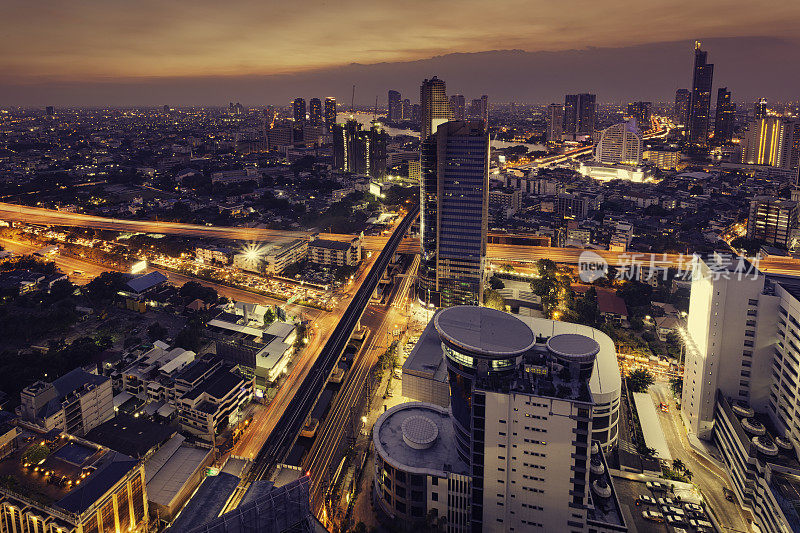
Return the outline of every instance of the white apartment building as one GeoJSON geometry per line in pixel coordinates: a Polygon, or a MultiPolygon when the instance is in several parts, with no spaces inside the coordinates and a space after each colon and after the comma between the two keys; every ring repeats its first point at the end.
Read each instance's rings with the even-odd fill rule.
{"type": "Polygon", "coordinates": [[[687,353],[681,413],[688,428],[701,438],[712,441],[718,448],[738,497],[744,507],[751,511],[759,528],[765,532],[800,533],[800,415],[797,411],[800,384],[800,278],[763,274],[743,260],[713,255],[702,259],[693,268],[688,327],[683,333],[687,353]]]}
{"type": "Polygon", "coordinates": [[[348,242],[326,240],[317,238],[309,243],[308,248],[309,258],[312,263],[337,267],[346,266],[356,266],[361,260],[361,239],[357,237],[348,242]]]}
{"type": "Polygon", "coordinates": [[[642,163],[642,137],[637,128],[635,122],[627,122],[614,125],[602,131],[594,150],[594,157],[597,162],[608,164],[619,164],[636,166],[642,163]]]}
{"type": "Polygon", "coordinates": [[[93,374],[77,368],[50,383],[38,381],[27,387],[20,393],[21,404],[16,410],[22,421],[46,431],[58,429],[81,437],[91,430],[114,416],[112,383],[110,378],[93,374]]]}
{"type": "Polygon", "coordinates": [[[287,267],[304,259],[308,254],[308,241],[304,239],[296,239],[286,243],[273,246],[264,254],[263,263],[264,269],[267,274],[280,275],[287,267]]]}
{"type": "Polygon", "coordinates": [[[619,532],[628,531],[605,464],[601,443],[610,448],[616,441],[621,378],[612,340],[594,328],[544,319],[520,317],[485,308],[458,305],[438,312],[433,319],[435,331],[426,328],[427,335],[438,335],[438,345],[446,364],[450,388],[450,409],[420,401],[397,405],[380,416],[372,432],[376,454],[374,499],[383,511],[398,520],[415,522],[432,511],[447,518],[447,531],[554,531],[619,532]]]}

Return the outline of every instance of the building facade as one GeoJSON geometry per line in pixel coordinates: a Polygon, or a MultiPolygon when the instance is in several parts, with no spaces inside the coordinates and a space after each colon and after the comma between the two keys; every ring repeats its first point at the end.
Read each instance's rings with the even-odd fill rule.
{"type": "Polygon", "coordinates": [[[336,101],[334,97],[325,97],[324,107],[325,105],[324,112],[325,124],[330,132],[332,128],[336,123],[337,119],[337,112],[336,101]]]}
{"type": "Polygon", "coordinates": [[[691,99],[691,91],[687,89],[678,89],[676,92],[675,102],[673,112],[673,122],[679,126],[687,126],[691,99]]]}
{"type": "Polygon", "coordinates": [[[713,255],[701,259],[693,270],[688,328],[682,333],[686,347],[686,367],[683,386],[681,414],[690,430],[701,438],[713,441],[720,453],[739,501],[754,515],[756,524],[762,532],[796,533],[800,530],[799,499],[800,487],[800,422],[794,408],[800,391],[800,352],[796,349],[800,325],[800,277],[763,274],[741,258],[731,263],[729,258],[713,255]]]}
{"type": "Polygon", "coordinates": [[[419,402],[396,405],[381,416],[372,431],[376,456],[376,474],[373,488],[376,502],[384,512],[400,520],[416,521],[430,513],[447,518],[447,531],[627,531],[611,482],[605,471],[603,452],[615,443],[621,383],[612,340],[600,332],[584,326],[511,315],[486,308],[459,306],[440,311],[433,317],[434,329],[426,328],[426,333],[438,337],[429,343],[445,361],[450,385],[450,408],[419,402]]]}
{"type": "Polygon", "coordinates": [[[714,65],[707,62],[707,52],[702,50],[700,42],[695,42],[695,58],[693,72],[693,79],[688,126],[688,141],[695,147],[706,147],[708,143],[711,95],[714,65]]]}
{"type": "Polygon", "coordinates": [[[596,95],[587,93],[580,94],[565,95],[563,129],[564,138],[575,139],[582,137],[592,138],[594,134],[596,125],[596,95]]]}
{"type": "Polygon", "coordinates": [[[732,102],[731,93],[725,86],[718,89],[715,116],[714,139],[717,144],[725,144],[732,142],[735,125],[736,111],[736,105],[732,102]]]}
{"type": "Polygon", "coordinates": [[[450,103],[446,93],[446,83],[435,76],[430,79],[425,79],[420,87],[420,103],[421,123],[420,138],[422,142],[435,132],[440,124],[450,119],[450,103]]]}
{"type": "Polygon", "coordinates": [[[110,378],[93,374],[77,368],[50,383],[38,381],[24,389],[20,394],[21,404],[17,410],[21,420],[45,431],[56,429],[80,436],[86,435],[93,428],[114,417],[113,392],[110,378]]]}
{"type": "Polygon", "coordinates": [[[546,137],[548,143],[561,143],[564,123],[564,106],[560,104],[554,103],[548,106],[546,120],[547,124],[546,137]]]}
{"type": "Polygon", "coordinates": [[[634,121],[617,124],[603,130],[595,147],[594,157],[596,161],[607,164],[619,164],[635,166],[641,165],[643,141],[634,121]]]}
{"type": "Polygon", "coordinates": [[[361,259],[361,239],[357,237],[348,242],[324,240],[325,239],[316,239],[311,241],[308,246],[308,252],[309,260],[315,264],[333,266],[335,267],[348,266],[352,267],[357,266],[361,259]]]}
{"type": "Polygon", "coordinates": [[[797,202],[765,196],[758,196],[751,201],[747,225],[747,238],[763,241],[770,245],[787,249],[792,242],[793,234],[798,225],[798,207],[797,202]]]}
{"type": "Polygon", "coordinates": [[[488,184],[489,138],[483,121],[452,121],[440,125],[435,135],[423,141],[421,149],[421,204],[420,234],[422,254],[417,295],[425,302],[437,306],[447,306],[482,302],[483,275],[488,219],[488,184]]]}

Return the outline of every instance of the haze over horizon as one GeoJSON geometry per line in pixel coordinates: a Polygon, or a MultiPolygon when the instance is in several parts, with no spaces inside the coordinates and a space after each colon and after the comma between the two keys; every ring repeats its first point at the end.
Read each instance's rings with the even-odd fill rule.
{"type": "Polygon", "coordinates": [[[510,0],[488,7],[476,0],[438,0],[434,9],[429,2],[414,0],[365,8],[356,0],[345,0],[334,5],[315,0],[284,3],[241,1],[222,4],[208,0],[164,4],[148,0],[133,5],[84,0],[67,4],[48,0],[32,5],[21,0],[9,0],[0,23],[0,46],[13,52],[0,57],[0,105],[221,105],[233,100],[251,105],[282,104],[297,96],[336,96],[339,101],[349,101],[353,83],[357,86],[356,103],[385,102],[385,90],[395,87],[416,100],[420,80],[435,74],[447,81],[449,93],[490,94],[492,101],[546,102],[563,98],[563,93],[590,90],[604,103],[634,98],[671,100],[676,88],[689,85],[692,40],[701,39],[716,67],[715,85],[728,85],[737,100],[761,96],[781,100],[795,98],[800,74],[786,66],[800,62],[800,40],[795,33],[800,19],[800,3],[729,1],[694,2],[657,0],[645,6],[622,0],[600,3],[578,0],[569,9],[540,1],[510,0]],[[756,83],[768,78],[774,94],[761,95],[756,83]]]}

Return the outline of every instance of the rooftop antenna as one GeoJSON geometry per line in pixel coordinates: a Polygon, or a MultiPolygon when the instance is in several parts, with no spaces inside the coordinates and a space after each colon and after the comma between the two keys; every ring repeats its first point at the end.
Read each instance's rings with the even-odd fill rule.
{"type": "Polygon", "coordinates": [[[375,105],[373,112],[373,123],[376,119],[377,115],[378,99],[378,95],[377,96],[376,94],[375,105]]]}

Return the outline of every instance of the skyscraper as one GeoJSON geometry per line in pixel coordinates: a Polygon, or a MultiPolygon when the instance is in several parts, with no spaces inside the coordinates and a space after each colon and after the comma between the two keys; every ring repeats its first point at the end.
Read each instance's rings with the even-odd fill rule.
{"type": "Polygon", "coordinates": [[[546,136],[547,142],[554,143],[559,143],[562,139],[564,112],[564,106],[560,104],[554,103],[548,106],[546,119],[547,127],[546,136]]]}
{"type": "Polygon", "coordinates": [[[439,124],[447,121],[450,117],[450,106],[449,101],[446,95],[446,83],[435,76],[433,78],[424,80],[420,88],[421,122],[421,130],[420,139],[423,141],[435,132],[439,124]]]}
{"type": "Polygon", "coordinates": [[[603,130],[595,147],[594,157],[597,162],[610,164],[640,165],[642,160],[642,148],[643,144],[642,137],[633,120],[628,122],[617,124],[603,130]]]}
{"type": "Polygon", "coordinates": [[[323,116],[322,103],[319,98],[312,98],[309,103],[309,120],[311,124],[316,125],[323,125],[323,116]]]}
{"type": "Polygon", "coordinates": [[[764,165],[789,169],[796,167],[800,161],[800,120],[774,116],[768,116],[750,123],[745,134],[743,152],[743,163],[749,164],[764,165]]]}
{"type": "MultiPolygon", "coordinates": [[[[46,106],[46,115],[49,117],[53,117],[55,113],[54,110],[54,106],[46,106]]],[[[164,112],[169,112],[169,107],[170,106],[166,105],[164,107],[168,110],[164,112]]]]}
{"type": "Polygon", "coordinates": [[[402,108],[401,93],[397,91],[393,90],[388,90],[388,108],[387,119],[390,121],[398,121],[402,119],[402,108]]]}
{"type": "Polygon", "coordinates": [[[637,101],[628,104],[627,114],[636,119],[637,126],[642,131],[646,131],[650,129],[650,121],[652,102],[637,101]]]}
{"type": "Polygon", "coordinates": [[[422,143],[420,191],[421,203],[421,259],[418,296],[427,303],[444,307],[463,304],[475,304],[482,301],[483,289],[483,274],[488,218],[488,177],[489,139],[483,120],[468,121],[451,121],[439,125],[436,132],[422,143]]]}
{"type": "Polygon", "coordinates": [[[767,101],[765,98],[761,98],[754,103],[754,116],[755,120],[759,120],[767,116],[767,101]]]}
{"type": "Polygon", "coordinates": [[[343,124],[335,124],[333,128],[333,145],[334,167],[339,170],[379,178],[384,176],[386,172],[387,152],[387,142],[388,136],[386,132],[382,130],[378,124],[373,124],[369,130],[362,131],[361,124],[352,119],[343,124]]]}
{"type": "Polygon", "coordinates": [[[590,139],[594,134],[596,119],[596,95],[588,93],[565,95],[564,118],[564,124],[563,133],[574,138],[581,136],[588,136],[590,139]]]}
{"type": "Polygon", "coordinates": [[[791,243],[792,236],[798,225],[798,204],[794,201],[766,196],[759,196],[751,200],[747,226],[747,238],[762,241],[768,244],[786,249],[791,243]]]}
{"type": "Polygon", "coordinates": [[[478,119],[482,120],[486,123],[488,129],[488,95],[483,95],[479,98],[472,100],[467,117],[469,119],[478,119]]]}
{"type": "Polygon", "coordinates": [[[715,116],[714,141],[718,144],[725,144],[732,142],[735,120],[735,105],[731,99],[731,92],[727,90],[727,87],[718,88],[715,116]]]}
{"type": "Polygon", "coordinates": [[[324,114],[325,124],[328,128],[330,132],[332,128],[336,123],[337,115],[336,101],[334,97],[326,97],[325,101],[325,105],[324,114]]]}
{"type": "Polygon", "coordinates": [[[402,101],[402,120],[413,120],[414,118],[412,115],[412,106],[409,98],[402,101]]]}
{"type": "Polygon", "coordinates": [[[295,122],[301,122],[305,121],[306,117],[306,101],[302,98],[296,98],[293,102],[293,116],[295,122]]]}
{"type": "Polygon", "coordinates": [[[695,57],[689,119],[689,143],[697,147],[706,147],[708,143],[711,97],[714,64],[707,63],[707,52],[702,51],[700,41],[695,41],[695,57]]]}
{"type": "Polygon", "coordinates": [[[678,89],[676,92],[675,102],[673,114],[673,122],[679,126],[688,126],[688,122],[691,99],[691,91],[687,89],[678,89]]]}
{"type": "Polygon", "coordinates": [[[455,94],[450,97],[451,113],[453,120],[465,120],[465,99],[463,95],[459,94],[455,94]]]}

